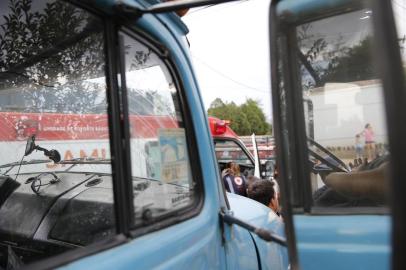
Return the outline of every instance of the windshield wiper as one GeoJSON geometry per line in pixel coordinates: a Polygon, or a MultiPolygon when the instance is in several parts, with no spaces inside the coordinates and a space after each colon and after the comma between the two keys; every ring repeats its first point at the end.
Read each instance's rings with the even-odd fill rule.
{"type": "Polygon", "coordinates": [[[66,160],[63,160],[57,163],[58,164],[71,164],[73,165],[69,167],[64,171],[68,171],[74,167],[80,164],[111,164],[111,159],[101,158],[84,157],[82,158],[78,158],[66,160]]]}
{"type": "Polygon", "coordinates": [[[5,175],[15,167],[15,166],[24,165],[36,164],[47,163],[51,162],[52,160],[47,159],[49,160],[32,159],[34,160],[24,161],[18,161],[10,163],[4,164],[5,165],[0,165],[0,169],[5,168],[11,167],[2,174],[5,175]]]}

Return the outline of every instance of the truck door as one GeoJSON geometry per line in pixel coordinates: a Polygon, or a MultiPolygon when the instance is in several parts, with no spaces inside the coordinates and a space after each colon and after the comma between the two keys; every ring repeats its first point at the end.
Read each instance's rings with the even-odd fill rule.
{"type": "MultiPolygon", "coordinates": [[[[397,36],[393,14],[405,11],[396,4],[393,12],[389,1],[296,1],[283,0],[272,2],[270,15],[273,106],[277,156],[281,165],[280,180],[291,263],[292,269],[389,269],[393,265],[395,269],[402,269],[400,248],[402,239],[400,228],[404,227],[404,184],[399,181],[405,177],[405,169],[401,162],[406,149],[405,137],[405,92],[404,67],[405,55],[400,54],[399,46],[403,40],[397,36]]],[[[397,25],[402,38],[405,23],[397,25]]]]}

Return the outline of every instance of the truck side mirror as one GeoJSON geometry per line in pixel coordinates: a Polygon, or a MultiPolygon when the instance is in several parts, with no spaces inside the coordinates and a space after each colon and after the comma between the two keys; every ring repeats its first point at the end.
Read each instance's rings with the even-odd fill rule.
{"type": "Polygon", "coordinates": [[[275,165],[274,161],[270,160],[268,160],[262,165],[262,178],[269,179],[274,177],[274,171],[275,165]]]}
{"type": "Polygon", "coordinates": [[[34,149],[35,151],[35,135],[31,135],[33,136],[30,136],[27,140],[26,144],[25,153],[24,155],[26,156],[30,155],[33,151],[34,149]]]}

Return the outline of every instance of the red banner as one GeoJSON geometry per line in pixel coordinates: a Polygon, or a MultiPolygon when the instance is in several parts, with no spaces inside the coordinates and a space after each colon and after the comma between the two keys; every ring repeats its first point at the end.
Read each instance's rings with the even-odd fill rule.
{"type": "MultiPolygon", "coordinates": [[[[28,136],[36,135],[36,140],[87,140],[108,139],[109,135],[107,115],[97,114],[68,114],[46,113],[24,113],[0,112],[0,141],[7,141],[26,140],[28,136]]],[[[130,132],[132,138],[152,138],[157,137],[158,128],[174,128],[178,127],[177,119],[167,116],[148,116],[130,115],[130,132]]]]}

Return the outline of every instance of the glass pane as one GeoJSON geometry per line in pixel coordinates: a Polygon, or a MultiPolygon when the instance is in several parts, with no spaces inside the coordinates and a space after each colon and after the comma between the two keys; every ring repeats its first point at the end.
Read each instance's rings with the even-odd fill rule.
{"type": "Polygon", "coordinates": [[[252,161],[239,145],[236,142],[232,141],[217,141],[216,139],[215,144],[215,149],[216,155],[218,162],[226,163],[229,162],[235,162],[239,164],[240,165],[252,165],[252,161]]]}
{"type": "Polygon", "coordinates": [[[378,206],[386,204],[386,170],[389,153],[381,82],[376,72],[372,49],[373,43],[372,20],[372,11],[367,9],[340,15],[298,26],[296,30],[298,45],[298,55],[302,88],[311,167],[311,183],[315,206],[378,206]]]}
{"type": "Polygon", "coordinates": [[[134,191],[135,222],[137,226],[150,223],[152,219],[156,219],[191,205],[195,199],[195,184],[191,171],[186,133],[179,104],[179,91],[176,87],[171,75],[165,64],[154,51],[129,36],[122,34],[124,40],[126,65],[126,82],[128,94],[129,117],[130,125],[132,170],[134,191]]]}
{"type": "Polygon", "coordinates": [[[0,1],[0,149],[0,253],[0,268],[11,269],[78,247],[85,246],[113,235],[115,231],[108,126],[107,117],[103,30],[101,21],[87,12],[61,1],[13,1],[0,1]]]}
{"type": "Polygon", "coordinates": [[[227,168],[229,163],[233,162],[238,164],[240,168],[240,172],[247,177],[254,174],[254,167],[253,162],[247,154],[248,153],[244,152],[240,145],[233,141],[227,140],[215,140],[215,148],[216,156],[219,166],[220,172],[227,168]]]}
{"type": "Polygon", "coordinates": [[[397,28],[398,38],[403,65],[405,73],[405,77],[406,75],[406,20],[406,0],[392,0],[392,6],[394,14],[396,26],[397,28]]]}

